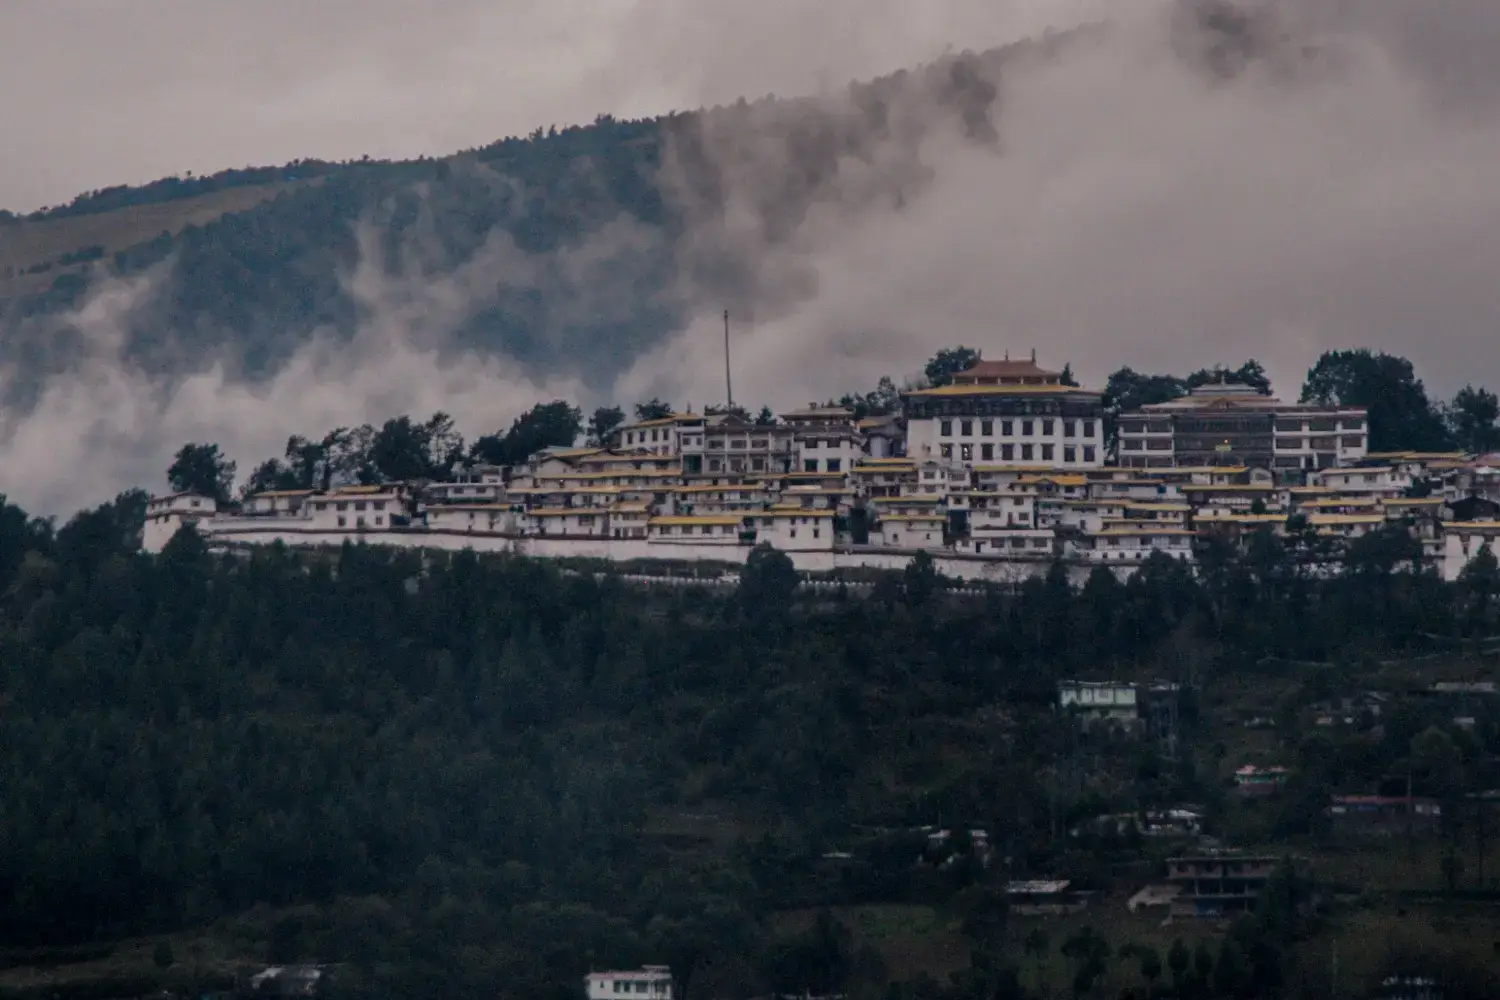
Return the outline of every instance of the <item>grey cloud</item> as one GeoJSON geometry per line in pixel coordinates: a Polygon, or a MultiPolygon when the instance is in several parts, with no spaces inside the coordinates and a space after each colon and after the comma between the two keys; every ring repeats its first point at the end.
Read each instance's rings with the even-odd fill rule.
{"type": "MultiPolygon", "coordinates": [[[[319,435],[335,427],[380,421],[404,413],[424,417],[440,410],[450,413],[465,432],[479,434],[503,427],[536,399],[581,398],[586,389],[573,380],[530,378],[502,359],[440,350],[429,334],[473,303],[462,273],[444,282],[420,283],[379,271],[368,253],[349,280],[349,288],[365,319],[353,340],[321,335],[297,353],[272,382],[254,385],[234,380],[220,364],[166,384],[124,361],[121,350],[131,314],[148,302],[162,271],[131,281],[104,281],[67,321],[88,348],[67,373],[49,379],[27,411],[8,411],[0,428],[0,465],[9,470],[2,492],[35,513],[64,514],[133,486],[161,490],[172,452],[186,441],[217,441],[246,475],[261,459],[280,455],[289,434],[319,435]]],[[[504,247],[484,255],[494,264],[508,257],[504,247]]]]}
{"type": "MultiPolygon", "coordinates": [[[[1221,24],[1181,16],[1206,4],[1143,4],[1110,28],[1059,47],[1055,58],[1011,60],[995,71],[997,148],[970,143],[935,128],[912,153],[931,173],[918,197],[846,215],[828,209],[839,197],[824,199],[789,246],[771,241],[736,249],[772,276],[794,268],[802,281],[778,283],[788,294],[757,302],[757,321],[738,344],[741,393],[785,404],[872,385],[881,374],[912,373],[935,347],[962,342],[998,351],[1035,349],[1097,382],[1119,364],[1175,371],[1254,355],[1267,363],[1282,392],[1294,396],[1306,368],[1323,348],[1369,346],[1413,355],[1434,388],[1447,393],[1467,379],[1495,380],[1487,360],[1500,316],[1500,293],[1491,277],[1500,233],[1500,193],[1490,166],[1500,154],[1500,125],[1482,87],[1466,86],[1462,114],[1432,46],[1491,16],[1458,5],[1447,32],[1426,27],[1413,39],[1389,10],[1363,11],[1333,1],[1308,5],[1237,4],[1249,17],[1246,37],[1225,39],[1221,24]]],[[[640,363],[623,384],[661,386],[668,370],[691,398],[719,395],[712,306],[682,339],[640,363]]],[[[759,166],[762,177],[795,167],[785,154],[759,166]]],[[[840,97],[821,100],[837,113],[840,97]]],[[[730,141],[726,158],[743,158],[730,141]]]]}
{"type": "MultiPolygon", "coordinates": [[[[0,80],[13,93],[54,58],[50,97],[0,109],[10,141],[0,155],[0,198],[17,205],[182,169],[320,156],[432,154],[544,123],[724,103],[769,92],[808,95],[803,103],[731,112],[710,121],[698,150],[725,185],[724,212],[689,187],[687,172],[665,175],[695,222],[678,248],[683,298],[698,308],[682,332],[623,372],[611,396],[625,402],[659,393],[701,405],[723,395],[719,310],[735,309],[736,394],[746,402],[790,405],[912,373],[936,347],[964,341],[994,354],[1032,350],[1096,383],[1119,364],[1174,371],[1257,355],[1288,395],[1321,349],[1360,345],[1408,353],[1435,389],[1500,379],[1490,360],[1500,315],[1495,268],[1500,197],[1490,166],[1500,154],[1500,68],[1484,56],[1500,28],[1500,9],[1479,0],[1448,0],[1414,15],[1403,0],[1233,0],[1255,29],[1243,45],[1196,21],[1184,29],[1181,3],[853,0],[732,2],[589,0],[546,5],[450,3],[415,9],[393,1],[242,6],[57,4],[23,8],[34,26],[73,40],[71,60],[12,30],[0,80]],[[1087,23],[1107,15],[1111,26],[976,66],[995,92],[980,108],[991,136],[941,86],[913,85],[891,98],[885,128],[861,126],[845,80],[1087,23]],[[801,108],[813,108],[850,129],[807,175],[808,151],[773,130],[801,108]],[[130,59],[108,53],[127,28],[143,40],[130,59]],[[143,10],[179,17],[142,32],[143,10]]],[[[277,451],[288,433],[447,408],[469,432],[496,427],[533,400],[559,394],[594,403],[586,386],[530,383],[503,361],[436,354],[429,334],[484,303],[487,267],[524,283],[533,267],[561,268],[580,283],[654,236],[625,227],[558,260],[528,261],[500,242],[447,278],[418,279],[420,255],[394,276],[367,263],[350,278],[366,321],[352,349],[319,339],[270,385],[250,390],[211,370],[168,392],[120,364],[109,332],[144,291],[115,285],[100,289],[78,324],[99,347],[81,370],[48,384],[36,419],[14,426],[0,454],[28,475],[6,486],[48,510],[99,499],[158,470],[182,439],[220,439],[243,465],[277,451]]]]}

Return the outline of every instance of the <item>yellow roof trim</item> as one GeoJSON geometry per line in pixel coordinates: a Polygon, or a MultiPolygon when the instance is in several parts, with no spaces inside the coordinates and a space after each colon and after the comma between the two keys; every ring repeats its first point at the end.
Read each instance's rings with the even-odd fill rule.
{"type": "Polygon", "coordinates": [[[906,392],[904,396],[922,398],[933,398],[994,395],[1055,395],[1074,394],[1098,397],[1100,392],[1077,387],[1053,384],[1027,385],[966,385],[952,385],[906,392]]]}

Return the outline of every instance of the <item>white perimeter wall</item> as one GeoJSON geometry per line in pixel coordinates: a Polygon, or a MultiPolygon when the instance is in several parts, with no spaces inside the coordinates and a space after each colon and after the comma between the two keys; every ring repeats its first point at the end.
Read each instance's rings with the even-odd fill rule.
{"type": "MultiPolygon", "coordinates": [[[[752,548],[748,545],[656,543],[643,539],[552,538],[529,536],[508,536],[434,530],[359,532],[355,531],[315,531],[285,527],[261,526],[208,532],[210,542],[269,545],[279,541],[293,547],[339,547],[346,541],[427,550],[508,553],[541,558],[581,558],[625,562],[640,560],[702,561],[743,564],[752,548]]],[[[1052,564],[1052,558],[1014,560],[955,555],[948,552],[931,552],[936,571],[945,576],[971,582],[1018,583],[1030,578],[1045,576],[1052,564]]],[[[786,552],[799,572],[827,573],[843,569],[904,570],[916,552],[860,547],[848,551],[786,552]]],[[[1094,567],[1072,562],[1067,566],[1070,582],[1080,587],[1094,567]]],[[[1108,566],[1122,580],[1136,571],[1136,565],[1108,566]]]]}

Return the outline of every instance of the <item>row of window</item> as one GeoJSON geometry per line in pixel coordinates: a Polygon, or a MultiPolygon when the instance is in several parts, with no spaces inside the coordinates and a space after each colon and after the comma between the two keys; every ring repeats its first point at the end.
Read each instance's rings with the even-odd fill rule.
{"type": "MultiPolygon", "coordinates": [[[[766,450],[776,444],[791,444],[787,440],[747,439],[728,439],[727,449],[732,451],[755,450],[766,450]]],[[[799,441],[803,450],[840,449],[846,446],[853,448],[854,442],[836,438],[810,438],[799,441]]],[[[708,439],[707,450],[714,451],[726,450],[726,439],[708,439]]],[[[684,445],[689,446],[697,443],[697,439],[685,438],[684,445]]]]}
{"type": "Polygon", "coordinates": [[[1338,421],[1333,419],[1314,419],[1307,421],[1278,419],[1275,423],[1275,429],[1278,434],[1294,434],[1310,432],[1355,431],[1363,432],[1366,428],[1365,421],[1359,419],[1338,421]]]}
{"type": "Polygon", "coordinates": [[[1332,437],[1322,437],[1302,438],[1289,441],[1279,438],[1276,443],[1276,451],[1302,450],[1331,451],[1339,448],[1346,449],[1359,449],[1365,447],[1365,440],[1362,436],[1336,438],[1332,437]]]}
{"type": "MultiPolygon", "coordinates": [[[[356,517],[354,526],[358,529],[362,529],[368,526],[365,517],[356,517]]],[[[340,528],[345,528],[349,526],[347,516],[338,516],[336,525],[340,528]]],[[[384,518],[378,515],[373,518],[373,527],[384,527],[384,518]]]]}
{"type": "MultiPolygon", "coordinates": [[[[1011,549],[1023,549],[1028,546],[1028,539],[1021,538],[1013,539],[990,539],[989,543],[993,551],[998,551],[1006,547],[1007,541],[1011,549]]],[[[1031,548],[1039,550],[1050,549],[1052,545],[1052,540],[1045,538],[1031,538],[1029,542],[1031,548]]],[[[985,541],[974,541],[974,548],[975,554],[984,551],[985,541]]]]}
{"type": "MultiPolygon", "coordinates": [[[[1004,444],[997,447],[1000,461],[1015,461],[1019,453],[1019,461],[1028,462],[1039,460],[1045,462],[1055,460],[1056,446],[1050,443],[1041,445],[1025,444],[1018,445],[1004,444]]],[[[978,453],[981,461],[995,461],[997,446],[990,444],[978,445],[978,453]]],[[[974,460],[976,446],[971,444],[958,445],[958,454],[961,461],[969,462],[974,460]]],[[[1079,448],[1070,445],[1062,447],[1063,463],[1074,463],[1078,462],[1079,448]]],[[[1083,463],[1096,462],[1097,448],[1089,444],[1081,449],[1083,463]]],[[[956,447],[951,444],[941,444],[940,455],[946,459],[953,459],[956,447]]]]}
{"type": "MultiPolygon", "coordinates": [[[[981,437],[994,437],[994,427],[997,421],[990,419],[978,420],[957,420],[946,419],[940,421],[940,437],[953,437],[955,424],[961,437],[973,437],[976,423],[981,437]]],[[[1053,436],[1055,421],[1051,419],[1000,420],[1000,437],[1015,437],[1015,424],[1020,424],[1020,437],[1036,436],[1036,426],[1040,425],[1040,436],[1053,436]]],[[[1076,437],[1091,438],[1095,436],[1095,420],[1061,420],[1062,436],[1066,438],[1076,437]]]]}
{"type": "MultiPolygon", "coordinates": [[[[746,459],[736,458],[728,460],[713,458],[708,460],[708,468],[710,472],[719,472],[723,471],[738,472],[746,472],[746,459]]],[[[748,459],[750,472],[764,472],[769,470],[767,459],[759,457],[748,459]]],[[[814,468],[806,471],[818,471],[814,468]]]]}
{"type": "MultiPolygon", "coordinates": [[[[333,504],[337,511],[345,511],[350,509],[351,503],[354,511],[358,512],[366,510],[367,506],[374,511],[384,511],[386,501],[339,501],[333,504]]],[[[331,502],[327,501],[321,501],[314,504],[315,510],[322,511],[327,509],[331,502]]]]}

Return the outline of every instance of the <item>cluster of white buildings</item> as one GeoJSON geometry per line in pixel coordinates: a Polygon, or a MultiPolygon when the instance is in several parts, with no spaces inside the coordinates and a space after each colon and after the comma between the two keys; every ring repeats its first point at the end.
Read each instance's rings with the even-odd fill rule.
{"type": "Polygon", "coordinates": [[[1179,400],[1119,415],[1118,455],[1108,455],[1101,397],[1032,361],[981,361],[946,386],[905,392],[901,414],[860,419],[843,407],[811,406],[763,424],[732,414],[683,413],[621,426],[600,447],[548,449],[517,468],[469,466],[451,481],[257,493],[231,511],[190,493],[157,497],[150,502],[144,545],[157,551],[187,522],[219,544],[337,545],[346,540],[427,548],[509,551],[540,556],[740,562],[762,542],[787,552],[801,570],[823,571],[855,566],[900,568],[919,550],[929,551],[945,574],[968,579],[1015,580],[1043,572],[1060,558],[1081,576],[1100,564],[1126,575],[1154,552],[1191,562],[1195,540],[1208,532],[1239,536],[1264,525],[1283,533],[1295,515],[1333,542],[1346,541],[1395,521],[1409,528],[1451,579],[1500,533],[1500,471],[1466,455],[1370,454],[1364,410],[1290,405],[1237,385],[1208,385],[1179,400]]]}

